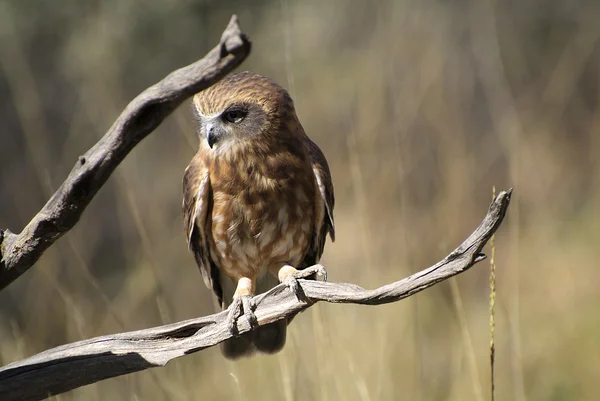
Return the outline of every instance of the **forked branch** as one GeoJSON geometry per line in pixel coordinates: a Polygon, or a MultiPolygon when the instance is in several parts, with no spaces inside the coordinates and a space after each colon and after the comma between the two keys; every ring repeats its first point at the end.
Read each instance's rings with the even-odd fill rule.
{"type": "MultiPolygon", "coordinates": [[[[231,337],[226,320],[227,311],[212,315],[149,329],[99,337],[65,345],[46,351],[21,361],[10,364],[0,369],[0,400],[38,400],[108,378],[163,365],[175,358],[213,346],[231,337]]],[[[485,218],[475,230],[459,247],[438,263],[404,279],[373,290],[366,290],[354,284],[322,282],[299,280],[306,298],[300,300],[283,285],[279,285],[267,293],[254,297],[257,305],[255,312],[259,325],[264,325],[302,311],[319,301],[376,305],[398,301],[467,270],[485,257],[481,250],[501,224],[509,205],[511,194],[511,190],[501,193],[494,199],[485,218]]],[[[250,330],[249,324],[241,318],[238,328],[240,334],[250,330]]]]}
{"type": "Polygon", "coordinates": [[[175,71],[137,96],[125,109],[105,135],[86,153],[78,159],[68,177],[52,197],[40,211],[18,235],[6,230],[0,230],[0,291],[29,269],[39,258],[43,252],[77,223],[84,210],[115,169],[133,148],[138,143],[155,129],[170,113],[186,99],[196,93],[209,87],[240,65],[250,52],[250,42],[239,27],[237,17],[234,15],[222,36],[219,44],[202,59],[188,66],[175,71]]]}

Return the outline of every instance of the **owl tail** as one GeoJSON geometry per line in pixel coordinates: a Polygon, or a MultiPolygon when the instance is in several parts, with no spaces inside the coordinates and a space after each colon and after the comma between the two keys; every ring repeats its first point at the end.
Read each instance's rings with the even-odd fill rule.
{"type": "Polygon", "coordinates": [[[272,354],[281,350],[284,346],[286,341],[287,323],[287,318],[258,328],[255,332],[255,336],[253,342],[257,350],[264,353],[272,354]]]}
{"type": "Polygon", "coordinates": [[[252,355],[255,351],[254,345],[252,341],[253,332],[249,332],[244,334],[239,337],[235,337],[225,341],[220,344],[220,349],[223,355],[228,359],[236,359],[240,358],[244,356],[248,356],[252,355]]]}
{"type": "Polygon", "coordinates": [[[269,354],[275,353],[281,350],[285,344],[287,328],[287,322],[285,319],[257,328],[256,330],[242,334],[241,336],[232,338],[221,343],[220,348],[223,355],[229,359],[237,359],[246,356],[252,356],[256,351],[269,354]]]}
{"type": "MultiPolygon", "coordinates": [[[[220,344],[220,348],[223,355],[229,359],[237,359],[246,356],[252,356],[256,351],[269,354],[277,353],[285,346],[288,320],[284,319],[259,327],[256,329],[225,341],[220,344]]],[[[229,279],[220,281],[223,289],[223,301],[222,310],[228,309],[235,290],[231,281],[229,279]]],[[[257,293],[262,293],[267,291],[278,284],[278,280],[267,273],[262,279],[257,282],[257,293]]]]}

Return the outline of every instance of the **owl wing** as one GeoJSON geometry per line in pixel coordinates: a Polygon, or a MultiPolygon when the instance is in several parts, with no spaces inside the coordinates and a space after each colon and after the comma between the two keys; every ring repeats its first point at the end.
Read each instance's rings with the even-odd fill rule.
{"type": "Polygon", "coordinates": [[[193,253],[205,283],[207,287],[213,290],[220,304],[222,304],[222,289],[220,284],[218,267],[211,256],[208,239],[210,231],[210,219],[212,208],[212,190],[210,182],[210,176],[208,168],[204,162],[200,152],[192,160],[185,171],[183,181],[183,212],[185,232],[189,250],[193,253]]]}
{"type": "Polygon", "coordinates": [[[317,206],[324,209],[324,213],[317,213],[318,220],[315,229],[312,242],[301,266],[306,267],[317,264],[323,252],[327,234],[329,234],[332,241],[335,241],[335,228],[333,214],[335,200],[334,195],[334,191],[329,167],[326,159],[319,147],[306,136],[308,150],[311,160],[312,168],[322,204],[317,206]]]}

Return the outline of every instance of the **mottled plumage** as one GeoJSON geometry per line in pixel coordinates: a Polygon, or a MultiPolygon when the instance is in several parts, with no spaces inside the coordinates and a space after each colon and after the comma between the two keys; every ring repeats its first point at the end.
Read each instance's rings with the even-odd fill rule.
{"type": "MultiPolygon", "coordinates": [[[[286,91],[272,80],[253,73],[244,72],[230,75],[206,90],[195,95],[193,102],[198,121],[200,148],[185,171],[183,211],[187,240],[207,286],[212,289],[220,307],[224,309],[237,300],[245,315],[253,317],[248,297],[268,290],[289,275],[296,276],[297,272],[292,268],[303,269],[317,263],[322,254],[327,233],[334,240],[333,206],[334,196],[330,172],[324,155],[305,133],[296,115],[292,99],[286,91]]],[[[225,356],[233,358],[252,353],[256,349],[269,353],[278,351],[285,343],[286,321],[278,321],[226,342],[221,346],[225,356]]]]}

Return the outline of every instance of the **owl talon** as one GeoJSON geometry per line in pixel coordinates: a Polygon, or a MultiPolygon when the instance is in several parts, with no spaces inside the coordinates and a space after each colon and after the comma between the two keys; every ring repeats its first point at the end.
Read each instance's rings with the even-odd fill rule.
{"type": "Polygon", "coordinates": [[[298,281],[294,276],[290,274],[284,279],[283,283],[289,288],[292,293],[294,293],[299,301],[306,301],[306,297],[298,281]]]}
{"type": "Polygon", "coordinates": [[[229,308],[228,317],[227,315],[228,328],[231,334],[237,335],[239,332],[237,325],[239,319],[243,316],[247,319],[251,329],[258,327],[258,322],[254,312],[256,305],[252,297],[248,295],[244,295],[242,296],[234,297],[233,301],[229,308]]]}
{"type": "Polygon", "coordinates": [[[283,282],[283,283],[287,285],[290,290],[295,294],[298,295],[301,290],[299,284],[298,280],[292,275],[288,275],[290,276],[287,276],[283,282]]]}
{"type": "Polygon", "coordinates": [[[327,281],[327,273],[325,268],[321,265],[314,265],[301,270],[297,270],[290,267],[285,271],[285,277],[282,282],[287,285],[289,289],[293,292],[300,301],[306,301],[306,297],[299,283],[298,279],[306,279],[315,276],[315,280],[320,281],[327,281]]]}
{"type": "Polygon", "coordinates": [[[316,281],[322,281],[327,282],[327,272],[324,266],[320,265],[321,264],[317,264],[306,268],[302,270],[298,270],[297,273],[293,274],[296,279],[301,279],[301,278],[305,279],[310,277],[314,275],[316,281]]]}
{"type": "Polygon", "coordinates": [[[252,296],[241,296],[244,313],[244,315],[247,319],[251,329],[258,327],[258,322],[256,316],[254,312],[256,308],[256,304],[252,296]]]}
{"type": "Polygon", "coordinates": [[[307,270],[312,271],[315,276],[315,281],[320,281],[327,282],[327,271],[324,266],[320,265],[321,264],[317,264],[303,270],[307,270]]]}

